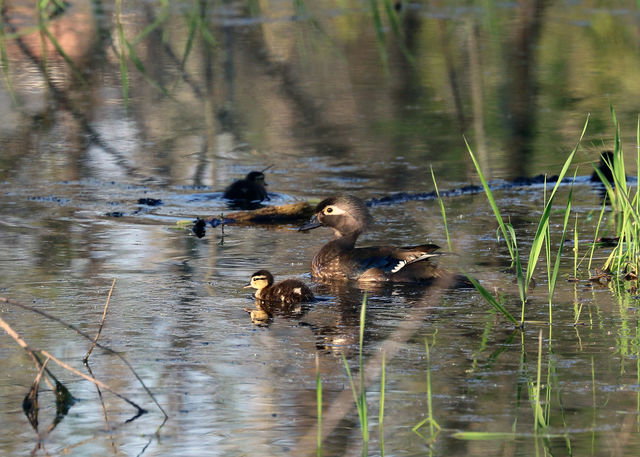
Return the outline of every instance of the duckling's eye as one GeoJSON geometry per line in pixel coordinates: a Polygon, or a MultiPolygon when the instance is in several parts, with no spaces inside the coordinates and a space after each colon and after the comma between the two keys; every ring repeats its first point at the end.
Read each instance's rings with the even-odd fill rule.
{"type": "Polygon", "coordinates": [[[328,207],[325,209],[325,213],[329,214],[333,212],[333,208],[332,207],[328,207]]]}

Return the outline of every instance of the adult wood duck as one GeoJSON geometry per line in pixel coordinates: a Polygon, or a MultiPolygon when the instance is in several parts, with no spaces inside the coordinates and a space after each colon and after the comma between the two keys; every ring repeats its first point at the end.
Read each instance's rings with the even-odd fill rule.
{"type": "Polygon", "coordinates": [[[236,203],[244,204],[260,202],[266,200],[270,200],[266,190],[267,183],[265,181],[265,174],[261,171],[252,171],[245,176],[245,178],[234,182],[229,186],[227,188],[224,193],[224,198],[232,200],[236,203]]]}
{"type": "Polygon", "coordinates": [[[392,282],[432,282],[440,278],[456,277],[445,270],[440,270],[431,259],[440,255],[436,251],[440,248],[433,244],[428,244],[406,247],[380,246],[356,248],[355,244],[358,238],[371,224],[373,220],[364,202],[357,197],[345,195],[328,198],[319,203],[316,208],[316,213],[307,224],[299,228],[300,232],[323,226],[333,229],[335,238],[324,245],[313,258],[311,272],[313,277],[321,279],[349,279],[363,281],[392,282]]]}
{"type": "Polygon", "coordinates": [[[302,282],[295,279],[287,279],[275,284],[273,275],[268,270],[259,270],[251,276],[249,284],[245,288],[252,288],[257,289],[255,293],[255,299],[269,303],[276,303],[284,305],[296,304],[310,301],[314,299],[313,292],[302,282]]]}

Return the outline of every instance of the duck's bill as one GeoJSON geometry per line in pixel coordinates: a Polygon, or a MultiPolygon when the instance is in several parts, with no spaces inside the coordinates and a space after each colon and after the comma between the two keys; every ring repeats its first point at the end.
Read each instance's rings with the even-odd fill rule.
{"type": "Polygon", "coordinates": [[[298,231],[306,231],[314,229],[321,226],[322,224],[318,221],[317,216],[314,215],[309,222],[298,228],[298,231]]]}
{"type": "Polygon", "coordinates": [[[249,288],[250,288],[252,287],[250,283],[248,284],[247,284],[242,288],[246,288],[244,289],[249,288]]]}

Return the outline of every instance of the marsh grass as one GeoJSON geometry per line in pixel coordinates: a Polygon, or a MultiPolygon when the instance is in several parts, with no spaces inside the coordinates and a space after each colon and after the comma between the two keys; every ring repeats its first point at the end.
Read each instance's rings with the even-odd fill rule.
{"type": "Polygon", "coordinates": [[[451,253],[453,251],[450,239],[450,235],[449,233],[447,220],[446,213],[443,201],[440,195],[438,188],[437,181],[436,181],[432,166],[430,166],[431,177],[434,184],[434,188],[436,193],[438,202],[441,212],[443,220],[445,231],[448,249],[451,253]]]}
{"type": "MultiPolygon", "coordinates": [[[[613,248],[604,265],[603,270],[618,276],[629,274],[637,276],[640,269],[640,245],[638,241],[640,237],[640,198],[637,185],[634,194],[627,181],[623,151],[620,139],[620,128],[613,109],[610,109],[615,127],[615,135],[612,161],[603,155],[603,160],[611,172],[613,183],[611,183],[600,169],[593,164],[595,172],[599,177],[605,187],[607,198],[610,203],[618,239],[617,245],[613,248]]],[[[637,159],[640,164],[640,118],[636,130],[636,139],[637,159]]],[[[636,173],[636,180],[640,175],[640,166],[636,173]]]]}
{"type": "MultiPolygon", "coordinates": [[[[525,269],[523,265],[518,244],[518,238],[512,225],[505,221],[498,207],[490,187],[472,150],[465,137],[465,144],[475,167],[492,210],[498,224],[498,233],[501,233],[510,255],[513,267],[515,268],[517,281],[521,302],[520,326],[524,326],[528,289],[530,284],[543,247],[546,242],[549,247],[549,227],[552,210],[558,188],[566,175],[586,131],[589,119],[587,118],[578,142],[565,161],[557,180],[548,198],[544,199],[545,203],[528,255],[528,261],[525,269]]],[[[565,219],[565,233],[571,205],[567,204],[564,215],[565,219]]],[[[555,281],[549,292],[551,301],[555,287],[555,281]]],[[[557,280],[557,272],[555,277],[549,277],[550,282],[557,280]]],[[[478,289],[486,300],[488,295],[478,289]]],[[[554,271],[559,264],[559,258],[556,258],[556,265],[554,271]]],[[[550,261],[550,251],[548,247],[548,257],[550,261]]],[[[559,256],[563,252],[560,247],[559,256]]],[[[490,302],[494,308],[496,303],[490,302]]]]}

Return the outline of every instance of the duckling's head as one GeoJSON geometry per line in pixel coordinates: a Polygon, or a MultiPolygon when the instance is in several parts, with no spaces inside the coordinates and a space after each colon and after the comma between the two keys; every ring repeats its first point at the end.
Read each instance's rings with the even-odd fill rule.
{"type": "Polygon", "coordinates": [[[360,199],[356,197],[348,195],[342,195],[325,199],[317,205],[315,214],[309,222],[298,229],[304,231],[323,226],[329,227],[333,229],[337,237],[352,235],[358,235],[367,229],[372,224],[373,220],[364,202],[360,199]]]}
{"type": "Polygon", "coordinates": [[[252,171],[246,175],[245,180],[258,184],[265,187],[268,185],[265,181],[265,176],[263,172],[259,171],[252,171]]]}
{"type": "Polygon", "coordinates": [[[263,289],[273,284],[274,282],[274,277],[269,271],[265,270],[259,270],[252,275],[250,279],[250,283],[244,288],[248,288],[250,287],[259,290],[263,289]]]}

